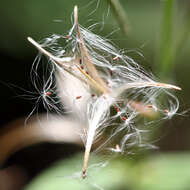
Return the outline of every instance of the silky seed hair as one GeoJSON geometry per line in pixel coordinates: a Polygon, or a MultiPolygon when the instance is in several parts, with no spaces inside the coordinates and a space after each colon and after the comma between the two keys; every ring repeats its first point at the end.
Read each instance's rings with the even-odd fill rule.
{"type": "Polygon", "coordinates": [[[52,63],[57,82],[57,93],[63,105],[65,104],[72,117],[82,122],[84,127],[81,131],[81,137],[84,143],[85,149],[84,160],[82,174],[84,179],[86,176],[87,166],[91,150],[94,143],[98,141],[97,151],[107,146],[107,150],[119,153],[132,153],[133,148],[137,147],[142,148],[152,148],[153,146],[148,143],[146,138],[149,131],[149,126],[155,122],[167,119],[171,119],[176,113],[179,107],[179,102],[171,90],[181,90],[181,88],[176,86],[155,81],[153,75],[148,73],[131,58],[124,54],[124,51],[118,50],[111,41],[97,35],[79,25],[78,18],[78,10],[76,5],[74,11],[74,23],[70,31],[65,35],[58,35],[54,34],[38,43],[29,37],[28,40],[43,54],[49,59],[48,65],[52,63]],[[60,45],[60,41],[65,41],[66,45],[64,47],[60,45]]]}

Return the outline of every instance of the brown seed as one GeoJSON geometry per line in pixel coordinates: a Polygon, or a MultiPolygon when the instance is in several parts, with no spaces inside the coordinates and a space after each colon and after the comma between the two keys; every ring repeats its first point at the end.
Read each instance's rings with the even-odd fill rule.
{"type": "Polygon", "coordinates": [[[66,35],[66,39],[70,39],[70,35],[66,35]]]}
{"type": "Polygon", "coordinates": [[[83,96],[77,96],[76,99],[79,99],[83,96]]]}
{"type": "Polygon", "coordinates": [[[126,121],[127,119],[124,115],[122,118],[123,121],[126,121]]]}
{"type": "Polygon", "coordinates": [[[110,70],[110,74],[112,77],[113,74],[113,70],[110,70]]]}
{"type": "Polygon", "coordinates": [[[49,90],[47,93],[46,91],[46,96],[50,96],[52,94],[49,90]]]}
{"type": "Polygon", "coordinates": [[[118,58],[120,57],[116,56],[112,59],[115,61],[119,59],[118,58]]]}
{"type": "Polygon", "coordinates": [[[115,108],[116,112],[119,112],[120,111],[118,107],[116,106],[115,108]]]}

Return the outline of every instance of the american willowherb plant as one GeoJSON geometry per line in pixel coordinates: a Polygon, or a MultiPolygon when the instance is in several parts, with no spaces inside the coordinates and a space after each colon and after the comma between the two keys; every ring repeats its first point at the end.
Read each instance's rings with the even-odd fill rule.
{"type": "MultiPolygon", "coordinates": [[[[109,148],[109,150],[122,153],[128,151],[134,146],[143,147],[149,146],[144,142],[144,136],[148,131],[148,127],[153,121],[143,119],[141,118],[150,117],[154,118],[159,115],[159,120],[164,119],[168,119],[175,115],[179,106],[178,99],[167,89],[182,90],[176,86],[155,81],[152,75],[149,74],[134,61],[121,51],[116,49],[109,40],[104,39],[79,25],[78,20],[78,14],[77,5],[74,8],[74,23],[71,29],[67,35],[53,35],[45,39],[42,43],[38,43],[28,36],[28,40],[43,54],[48,58],[55,74],[57,89],[57,94],[62,103],[75,121],[77,120],[83,128],[79,132],[84,143],[85,149],[82,176],[86,178],[87,165],[92,146],[99,139],[98,148],[103,147],[111,142],[115,143],[114,147],[109,148]],[[60,47],[59,40],[65,40],[68,44],[64,47],[60,47]]],[[[51,92],[45,92],[46,96],[51,96],[51,92]]],[[[55,105],[49,105],[51,108],[55,105]]]]}

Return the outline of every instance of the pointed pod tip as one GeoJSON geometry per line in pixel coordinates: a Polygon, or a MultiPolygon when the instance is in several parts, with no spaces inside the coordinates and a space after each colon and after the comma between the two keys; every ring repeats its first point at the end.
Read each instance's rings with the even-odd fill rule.
{"type": "Polygon", "coordinates": [[[155,86],[159,87],[172,89],[179,90],[183,90],[179,87],[174,85],[163,83],[156,83],[152,86],[154,86],[157,87],[155,86]]]}
{"type": "Polygon", "coordinates": [[[176,90],[182,90],[182,88],[178,87],[177,86],[176,90]]]}
{"type": "Polygon", "coordinates": [[[76,4],[74,7],[74,16],[75,24],[78,25],[78,8],[76,4]]]}
{"type": "Polygon", "coordinates": [[[32,44],[36,46],[35,43],[36,45],[35,39],[34,41],[31,37],[27,37],[27,40],[32,44]]]}
{"type": "Polygon", "coordinates": [[[27,39],[29,42],[33,39],[31,37],[27,37],[27,39]]]}
{"type": "Polygon", "coordinates": [[[74,10],[77,10],[78,8],[78,6],[76,4],[74,7],[74,10]]]}
{"type": "Polygon", "coordinates": [[[74,14],[77,14],[78,12],[78,6],[76,4],[74,7],[74,14]]]}
{"type": "MultiPolygon", "coordinates": [[[[27,37],[27,40],[41,52],[45,54],[46,55],[47,55],[47,51],[46,53],[45,50],[40,46],[41,45],[37,43],[33,38],[29,37],[27,37]]],[[[48,56],[49,56],[49,55],[48,54],[48,56]]]]}
{"type": "Polygon", "coordinates": [[[171,85],[170,84],[171,88],[172,88],[176,90],[182,90],[182,88],[177,86],[171,85]]]}

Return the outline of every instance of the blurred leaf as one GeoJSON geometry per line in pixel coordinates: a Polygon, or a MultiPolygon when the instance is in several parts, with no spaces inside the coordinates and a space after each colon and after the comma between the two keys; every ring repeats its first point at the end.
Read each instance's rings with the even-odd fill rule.
{"type": "Polygon", "coordinates": [[[163,154],[156,156],[151,157],[144,162],[141,163],[139,168],[141,168],[141,175],[140,184],[138,189],[143,190],[174,190],[185,190],[190,189],[190,167],[189,163],[190,155],[189,153],[171,153],[169,154],[163,154]]]}
{"type": "Polygon", "coordinates": [[[67,189],[88,190],[92,189],[96,189],[96,187],[100,187],[104,189],[120,189],[129,177],[127,177],[126,171],[128,170],[126,165],[121,162],[112,162],[106,167],[106,162],[102,162],[101,157],[91,157],[90,162],[96,163],[95,165],[91,165],[88,169],[88,175],[86,179],[82,179],[82,163],[83,155],[80,154],[70,159],[65,160],[57,163],[52,167],[48,169],[34,180],[29,186],[24,189],[27,190],[46,190],[67,189]]]}
{"type": "Polygon", "coordinates": [[[118,189],[147,190],[185,190],[190,189],[190,168],[189,163],[190,157],[190,153],[172,153],[168,154],[162,154],[153,156],[141,161],[140,163],[132,164],[131,160],[122,160],[118,159],[110,161],[108,165],[103,167],[103,164],[97,164],[102,161],[102,157],[92,157],[91,161],[98,163],[89,169],[88,177],[84,181],[81,177],[81,167],[82,155],[77,155],[74,157],[63,161],[59,161],[40,175],[30,184],[24,190],[46,190],[71,189],[83,190],[98,189],[113,190],[118,189]]]}

